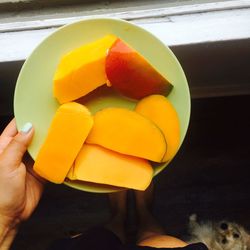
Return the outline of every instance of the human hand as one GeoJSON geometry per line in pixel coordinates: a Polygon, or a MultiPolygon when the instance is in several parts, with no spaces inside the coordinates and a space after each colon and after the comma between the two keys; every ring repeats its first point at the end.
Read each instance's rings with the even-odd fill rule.
{"type": "Polygon", "coordinates": [[[17,131],[15,119],[13,119],[0,136],[0,228],[2,231],[6,231],[10,228],[15,228],[22,221],[26,220],[32,213],[36,207],[41,197],[43,189],[43,181],[37,177],[30,166],[26,166],[22,161],[27,148],[33,136],[34,130],[31,124],[27,123],[19,132],[17,131]]]}

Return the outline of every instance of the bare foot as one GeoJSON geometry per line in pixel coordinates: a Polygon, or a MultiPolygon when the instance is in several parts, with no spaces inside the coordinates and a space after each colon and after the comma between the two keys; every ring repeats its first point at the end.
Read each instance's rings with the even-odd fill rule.
{"type": "Polygon", "coordinates": [[[125,232],[124,225],[126,217],[127,205],[127,192],[126,190],[124,191],[117,192],[111,193],[109,195],[109,201],[111,213],[111,217],[110,221],[106,224],[106,227],[118,236],[122,242],[125,242],[125,232]]]}
{"type": "Polygon", "coordinates": [[[165,233],[163,228],[161,226],[152,215],[153,197],[154,190],[153,183],[151,183],[149,187],[144,191],[135,191],[136,206],[136,210],[138,218],[139,224],[138,230],[137,241],[140,242],[145,239],[156,235],[162,235],[165,233]]]}
{"type": "Polygon", "coordinates": [[[143,246],[147,246],[157,248],[170,248],[183,247],[187,245],[186,243],[179,239],[165,234],[164,230],[161,226],[152,215],[153,196],[154,190],[152,183],[144,192],[136,191],[135,192],[136,205],[136,209],[139,221],[139,225],[137,239],[137,245],[143,246]]]}
{"type": "Polygon", "coordinates": [[[152,210],[153,200],[154,187],[153,183],[151,183],[148,188],[144,191],[134,191],[135,194],[136,204],[137,209],[140,208],[146,209],[151,211],[152,210]]]}

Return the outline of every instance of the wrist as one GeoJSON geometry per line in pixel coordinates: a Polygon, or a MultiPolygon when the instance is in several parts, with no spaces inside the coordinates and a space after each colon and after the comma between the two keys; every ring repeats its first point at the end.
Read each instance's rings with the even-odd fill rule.
{"type": "Polygon", "coordinates": [[[6,229],[11,230],[17,228],[20,223],[20,220],[10,217],[5,216],[0,213],[0,229],[3,229],[1,230],[5,229],[8,230],[6,229]]]}
{"type": "Polygon", "coordinates": [[[15,237],[16,234],[18,230],[18,225],[14,220],[10,220],[1,216],[0,217],[0,250],[6,250],[10,248],[12,242],[15,237]]]}

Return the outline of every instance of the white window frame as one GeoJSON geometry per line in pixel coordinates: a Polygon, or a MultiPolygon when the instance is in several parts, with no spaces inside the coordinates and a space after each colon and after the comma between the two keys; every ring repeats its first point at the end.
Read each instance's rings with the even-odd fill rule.
{"type": "Polygon", "coordinates": [[[99,17],[116,17],[131,21],[141,26],[154,34],[169,46],[174,46],[213,42],[246,39],[250,39],[250,0],[234,0],[230,1],[215,2],[169,7],[150,8],[133,10],[129,9],[122,10],[118,8],[101,10],[88,12],[86,11],[78,12],[76,16],[67,16],[55,18],[39,17],[39,20],[34,20],[34,17],[29,20],[5,22],[0,23],[0,58],[0,62],[7,62],[25,60],[31,52],[43,39],[54,31],[58,27],[90,16],[99,17]]]}

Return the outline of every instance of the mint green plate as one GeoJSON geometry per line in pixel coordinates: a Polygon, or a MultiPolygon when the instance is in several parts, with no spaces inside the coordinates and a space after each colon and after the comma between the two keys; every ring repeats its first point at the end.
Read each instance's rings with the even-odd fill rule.
{"type": "MultiPolygon", "coordinates": [[[[53,116],[59,105],[57,101],[53,96],[52,92],[53,76],[62,55],[86,43],[91,42],[108,34],[114,34],[121,38],[138,51],[175,86],[168,97],[178,113],[181,127],[181,143],[182,143],[188,128],[190,113],[190,96],[187,81],[184,73],[178,61],[170,49],[149,32],[131,23],[119,19],[104,18],[86,19],[60,28],[49,36],[39,44],[25,62],[19,75],[16,86],[14,100],[14,111],[18,128],[30,121],[34,126],[35,130],[35,134],[31,144],[28,150],[34,160],[45,138],[53,116]]],[[[120,107],[124,107],[132,109],[136,103],[115,94],[111,89],[102,88],[91,94],[95,98],[82,97],[82,102],[94,113],[101,108],[113,106],[120,107]]],[[[65,181],[65,184],[77,189],[93,192],[110,192],[119,190],[119,188],[109,186],[93,184],[83,182],[65,181]]],[[[155,175],[164,169],[168,163],[160,164],[155,166],[155,175]]]]}

